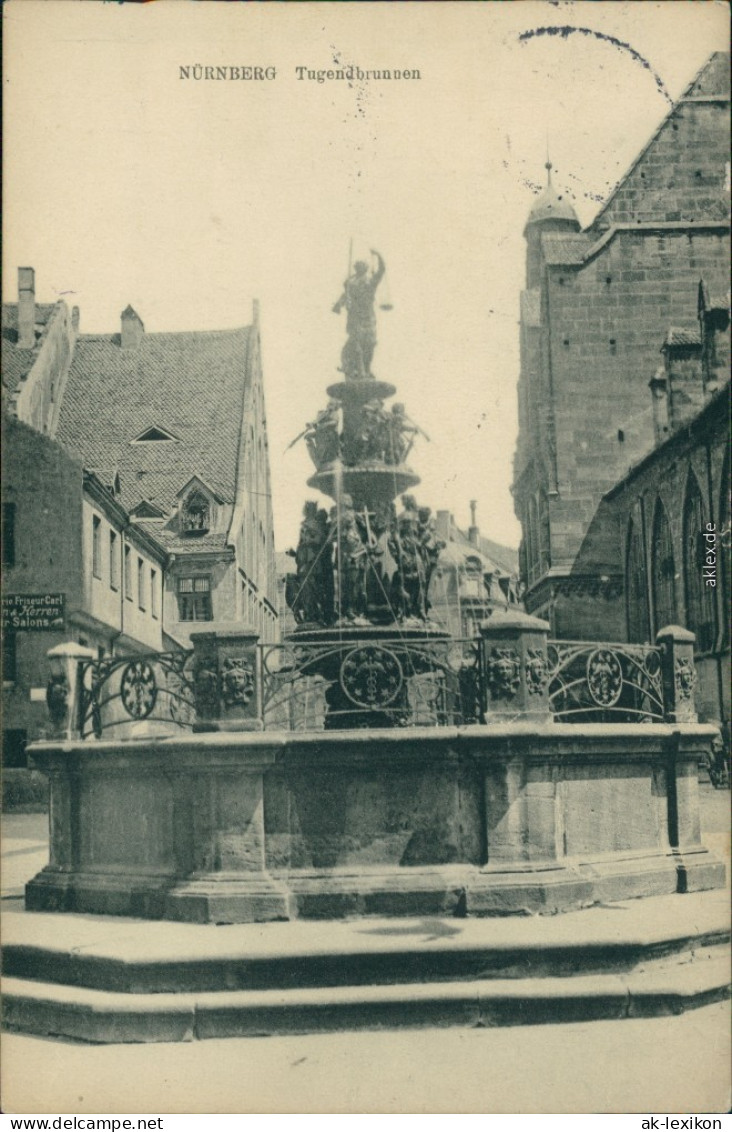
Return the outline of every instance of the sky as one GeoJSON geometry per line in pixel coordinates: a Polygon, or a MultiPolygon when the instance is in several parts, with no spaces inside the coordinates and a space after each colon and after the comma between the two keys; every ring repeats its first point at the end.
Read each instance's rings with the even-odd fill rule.
{"type": "Polygon", "coordinates": [[[16,301],[18,265],[35,267],[37,299],[80,306],[82,333],[117,332],[120,312],[131,302],[149,332],[245,326],[259,300],[276,540],[279,549],[294,544],[311,467],[304,445],[286,446],[326,402],[325,387],[336,380],[346,318],[332,313],[350,262],[378,249],[388,266],[379,297],[394,308],[380,313],[373,373],[396,386],[409,414],[431,439],[417,442],[410,461],[421,477],[418,503],[449,510],[467,527],[473,498],[482,534],[516,547],[521,534],[509,494],[517,429],[518,310],[525,269],[523,227],[551,156],[554,184],[570,196],[585,226],[711,52],[728,48],[728,5],[710,0],[570,2],[239,3],[157,0],[144,4],[91,0],[7,0],[3,6],[5,68],[3,300],[16,301]],[[297,78],[297,66],[315,70],[345,66],[419,70],[419,80],[314,82],[297,78]],[[180,67],[275,66],[276,78],[260,82],[181,79],[180,67]]]}

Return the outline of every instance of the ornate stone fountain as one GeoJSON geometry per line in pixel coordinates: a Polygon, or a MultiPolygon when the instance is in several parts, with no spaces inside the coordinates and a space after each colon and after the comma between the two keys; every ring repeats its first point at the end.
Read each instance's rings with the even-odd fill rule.
{"type": "MultiPolygon", "coordinates": [[[[395,637],[413,644],[447,637],[446,631],[429,619],[429,584],[444,542],[437,537],[430,507],[420,507],[408,490],[421,482],[407,462],[417,436],[424,435],[399,402],[387,409],[383,403],[397,392],[395,386],[374,376],[371,367],[376,341],[375,293],[385,272],[384,260],[375,252],[376,267],[371,272],[365,262],[357,261],[333,310],[347,309],[347,339],[340,356],[343,380],[328,386],[328,404],[293,442],[304,439],[316,470],[307,483],[335,501],[329,512],[313,501],[306,502],[295,556],[297,572],[289,578],[287,600],[299,625],[289,641],[293,646],[320,645],[326,650],[312,659],[308,672],[323,676],[328,684],[326,726],[377,726],[408,722],[408,683],[399,649],[388,648],[384,642],[395,637]],[[400,509],[394,502],[401,495],[400,509]]],[[[411,676],[425,675],[431,666],[424,652],[421,660],[408,663],[411,676]]]]}
{"type": "Polygon", "coordinates": [[[330,386],[330,403],[302,433],[317,469],[308,482],[335,501],[329,514],[314,501],[307,502],[288,597],[298,624],[283,645],[261,645],[249,626],[209,623],[193,636],[194,657],[117,657],[101,671],[98,660],[71,643],[53,655],[49,699],[51,738],[29,747],[29,756],[50,778],[50,861],[26,887],[27,908],[219,923],[377,915],[452,916],[547,912],[640,896],[688,892],[723,885],[725,868],[700,841],[698,766],[716,736],[715,728],[698,724],[692,707],[694,635],[674,625],[661,631],[655,649],[641,651],[648,682],[635,690],[638,722],[555,721],[549,693],[549,647],[555,672],[564,666],[564,701],[571,717],[578,685],[584,683],[595,707],[613,708],[619,698],[622,645],[546,641],[549,625],[515,609],[493,613],[467,651],[429,619],[429,580],[440,549],[428,508],[419,508],[408,492],[420,481],[407,463],[418,428],[399,405],[383,407],[396,388],[373,377],[371,363],[376,342],[375,294],[385,266],[379,256],[374,272],[357,263],[335,308],[348,310],[348,336],[342,352],[342,381],[330,386]],[[319,717],[291,712],[292,694],[302,686],[318,696],[319,717]],[[135,730],[120,729],[122,711],[135,718],[135,730]],[[166,720],[162,731],[151,728],[154,710],[166,720]]]}

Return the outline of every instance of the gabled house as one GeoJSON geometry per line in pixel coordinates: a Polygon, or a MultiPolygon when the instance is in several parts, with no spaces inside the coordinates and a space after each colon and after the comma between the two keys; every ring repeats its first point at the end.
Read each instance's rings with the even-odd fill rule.
{"type": "Polygon", "coordinates": [[[3,593],[7,599],[3,638],[3,732],[6,765],[20,765],[25,745],[45,723],[46,650],[64,640],[75,640],[102,655],[127,655],[187,646],[194,623],[213,620],[251,625],[265,641],[277,638],[277,594],[267,441],[256,304],[252,324],[236,330],[150,334],[131,305],[122,314],[119,334],[79,335],[79,313],[60,303],[36,304],[33,269],[19,269],[19,302],[2,307],[3,525],[3,593]],[[30,630],[22,610],[45,595],[58,604],[59,616],[30,630]]]}
{"type": "Polygon", "coordinates": [[[277,632],[277,596],[266,421],[261,369],[257,305],[251,325],[233,330],[149,333],[131,305],[122,314],[119,334],[78,335],[58,424],[58,440],[70,451],[78,454],[86,466],[116,469],[121,500],[137,526],[162,546],[168,556],[163,613],[166,632],[185,646],[195,621],[244,622],[257,630],[264,641],[275,639],[277,632]]]}

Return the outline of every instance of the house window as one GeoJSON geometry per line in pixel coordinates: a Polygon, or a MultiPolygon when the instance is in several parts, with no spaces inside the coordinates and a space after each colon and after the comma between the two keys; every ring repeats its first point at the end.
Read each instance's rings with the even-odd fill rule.
{"type": "Polygon", "coordinates": [[[124,578],[124,593],[127,600],[132,600],[132,585],[131,562],[131,551],[129,546],[125,546],[124,551],[124,566],[123,570],[124,578]]]}
{"type": "Polygon", "coordinates": [[[93,516],[92,537],[92,570],[94,578],[101,578],[102,574],[101,557],[101,519],[95,515],[93,516]]]}
{"type": "Polygon", "coordinates": [[[182,510],[181,530],[187,534],[202,534],[210,529],[210,504],[206,496],[201,491],[194,491],[186,500],[182,510]]]}
{"type": "Polygon", "coordinates": [[[151,569],[150,576],[150,591],[151,613],[152,617],[156,619],[158,618],[158,607],[157,576],[157,572],[155,569],[151,569]]]}
{"type": "Polygon", "coordinates": [[[110,530],[109,535],[109,567],[110,587],[114,590],[119,589],[119,560],[118,539],[117,532],[110,530]]]}
{"type": "Polygon", "coordinates": [[[475,597],[479,598],[485,596],[485,592],[481,575],[470,572],[466,572],[462,578],[462,583],[460,587],[460,593],[461,597],[475,597]]]}
{"type": "Polygon", "coordinates": [[[4,503],[2,506],[2,564],[6,567],[13,567],[15,563],[15,503],[4,503]]]}
{"type": "Polygon", "coordinates": [[[143,559],[138,557],[137,564],[137,578],[138,600],[138,605],[140,610],[144,611],[145,607],[145,592],[144,563],[143,559]]]}
{"type": "Polygon", "coordinates": [[[706,586],[704,572],[706,545],[704,538],[706,519],[704,514],[701,493],[695,477],[691,475],[688,483],[683,518],[684,564],[684,579],[686,610],[686,627],[696,635],[696,650],[705,652],[713,649],[716,639],[716,614],[714,589],[706,586]]]}
{"type": "Polygon", "coordinates": [[[15,682],[17,675],[17,637],[15,631],[11,630],[7,630],[2,635],[2,678],[3,682],[15,682]]]}
{"type": "Polygon", "coordinates": [[[676,610],[675,565],[670,527],[664,507],[659,500],[656,506],[653,523],[652,547],[651,552],[652,566],[654,623],[654,629],[656,633],[661,629],[678,621],[676,610]]]}
{"type": "Polygon", "coordinates": [[[206,576],[195,576],[178,578],[178,592],[179,620],[184,621],[205,621],[212,620],[212,613],[210,587],[210,578],[206,576]]]}
{"type": "Polygon", "coordinates": [[[27,767],[28,763],[26,752],[27,740],[27,729],[4,729],[2,735],[3,742],[2,747],[2,764],[5,769],[21,769],[27,767]]]}

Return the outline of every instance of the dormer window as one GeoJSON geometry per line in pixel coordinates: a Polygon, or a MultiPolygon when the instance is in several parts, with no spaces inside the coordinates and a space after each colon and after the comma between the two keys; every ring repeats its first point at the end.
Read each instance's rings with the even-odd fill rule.
{"type": "Polygon", "coordinates": [[[200,491],[196,490],[191,493],[185,501],[181,510],[181,531],[186,534],[199,535],[209,531],[211,524],[211,506],[207,497],[200,491]]]}
{"type": "Polygon", "coordinates": [[[157,520],[165,518],[165,513],[163,509],[149,500],[146,499],[141,501],[132,508],[129,513],[131,518],[140,519],[150,519],[157,520]]]}
{"type": "Polygon", "coordinates": [[[179,439],[165,429],[159,426],[152,426],[133,439],[132,444],[156,442],[174,442],[179,439]]]}

